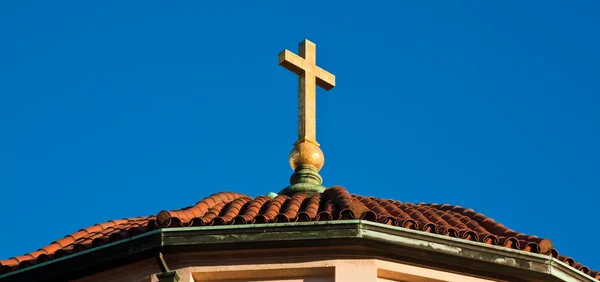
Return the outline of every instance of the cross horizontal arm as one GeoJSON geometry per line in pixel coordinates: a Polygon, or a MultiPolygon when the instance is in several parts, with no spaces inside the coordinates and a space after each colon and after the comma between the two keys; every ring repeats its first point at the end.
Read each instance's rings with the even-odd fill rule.
{"type": "Polygon", "coordinates": [[[316,67],[315,72],[316,80],[316,84],[326,90],[331,90],[334,86],[335,88],[335,76],[332,74],[324,70],[319,67],[316,67]]]}
{"type": "Polygon", "coordinates": [[[297,55],[286,49],[279,53],[278,58],[278,64],[295,73],[299,75],[303,74],[306,68],[305,64],[305,60],[301,57],[297,55]]]}
{"type": "Polygon", "coordinates": [[[310,72],[314,74],[316,78],[316,84],[326,90],[331,90],[335,85],[335,76],[332,74],[313,64],[307,63],[305,59],[299,56],[288,50],[284,50],[278,54],[278,63],[282,66],[298,75],[302,75],[306,72],[310,72]]]}

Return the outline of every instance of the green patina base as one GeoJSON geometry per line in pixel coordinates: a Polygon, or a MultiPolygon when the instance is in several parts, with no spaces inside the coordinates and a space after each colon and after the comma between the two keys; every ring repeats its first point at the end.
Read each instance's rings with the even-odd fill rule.
{"type": "Polygon", "coordinates": [[[326,188],[320,184],[322,184],[322,178],[314,167],[310,166],[301,166],[297,167],[295,171],[290,178],[290,183],[291,185],[282,190],[279,194],[291,196],[297,193],[312,194],[322,193],[326,188]]]}

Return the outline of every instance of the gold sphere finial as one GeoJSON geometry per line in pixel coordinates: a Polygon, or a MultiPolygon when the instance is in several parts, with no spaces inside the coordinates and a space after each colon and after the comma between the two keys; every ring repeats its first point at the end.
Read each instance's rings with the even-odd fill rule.
{"type": "Polygon", "coordinates": [[[298,140],[294,145],[294,147],[290,153],[289,157],[290,167],[294,170],[299,167],[308,165],[314,167],[317,171],[320,171],[324,164],[324,155],[317,142],[310,140],[304,139],[302,140],[298,140]]]}

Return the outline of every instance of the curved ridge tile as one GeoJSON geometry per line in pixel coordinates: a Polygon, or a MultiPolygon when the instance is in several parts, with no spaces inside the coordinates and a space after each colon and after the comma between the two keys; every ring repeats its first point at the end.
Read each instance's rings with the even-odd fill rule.
{"type": "Polygon", "coordinates": [[[305,194],[296,194],[292,196],[280,210],[278,215],[274,218],[276,222],[288,222],[295,221],[301,209],[305,199],[309,196],[305,194]]]}
{"type": "Polygon", "coordinates": [[[215,206],[224,203],[226,204],[236,199],[243,197],[250,197],[245,195],[232,192],[221,192],[209,196],[200,201],[193,206],[178,210],[166,211],[168,210],[163,210],[158,213],[156,217],[156,223],[160,228],[171,226],[174,219],[178,222],[174,224],[183,226],[192,221],[193,218],[202,217],[215,206]]]}
{"type": "Polygon", "coordinates": [[[290,199],[290,197],[285,195],[281,194],[272,199],[267,203],[263,207],[260,214],[255,218],[255,223],[265,223],[272,222],[279,213],[282,207],[286,201],[290,199]]]}
{"type": "Polygon", "coordinates": [[[224,206],[220,216],[219,216],[213,220],[213,225],[223,225],[227,224],[232,223],[234,217],[240,213],[242,209],[252,198],[246,196],[245,197],[241,197],[234,200],[230,202],[224,206]]]}
{"type": "Polygon", "coordinates": [[[302,206],[301,210],[299,210],[297,217],[297,221],[304,222],[315,220],[318,214],[319,210],[319,204],[321,201],[321,194],[315,194],[313,195],[305,198],[302,204],[302,206]]]}
{"type": "Polygon", "coordinates": [[[241,212],[236,216],[235,216],[233,220],[233,224],[245,224],[252,223],[257,215],[259,214],[264,204],[270,200],[270,198],[266,196],[259,196],[249,201],[246,207],[246,209],[241,212]]]}

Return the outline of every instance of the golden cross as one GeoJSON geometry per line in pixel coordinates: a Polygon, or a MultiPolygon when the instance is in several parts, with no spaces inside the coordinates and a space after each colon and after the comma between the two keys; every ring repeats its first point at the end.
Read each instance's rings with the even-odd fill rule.
{"type": "Polygon", "coordinates": [[[306,141],[319,145],[316,141],[316,85],[328,90],[332,89],[335,85],[335,76],[332,74],[322,69],[316,65],[316,45],[312,42],[306,39],[299,43],[299,56],[286,49],[279,54],[278,61],[280,65],[295,73],[299,76],[298,91],[298,143],[306,141]]]}

